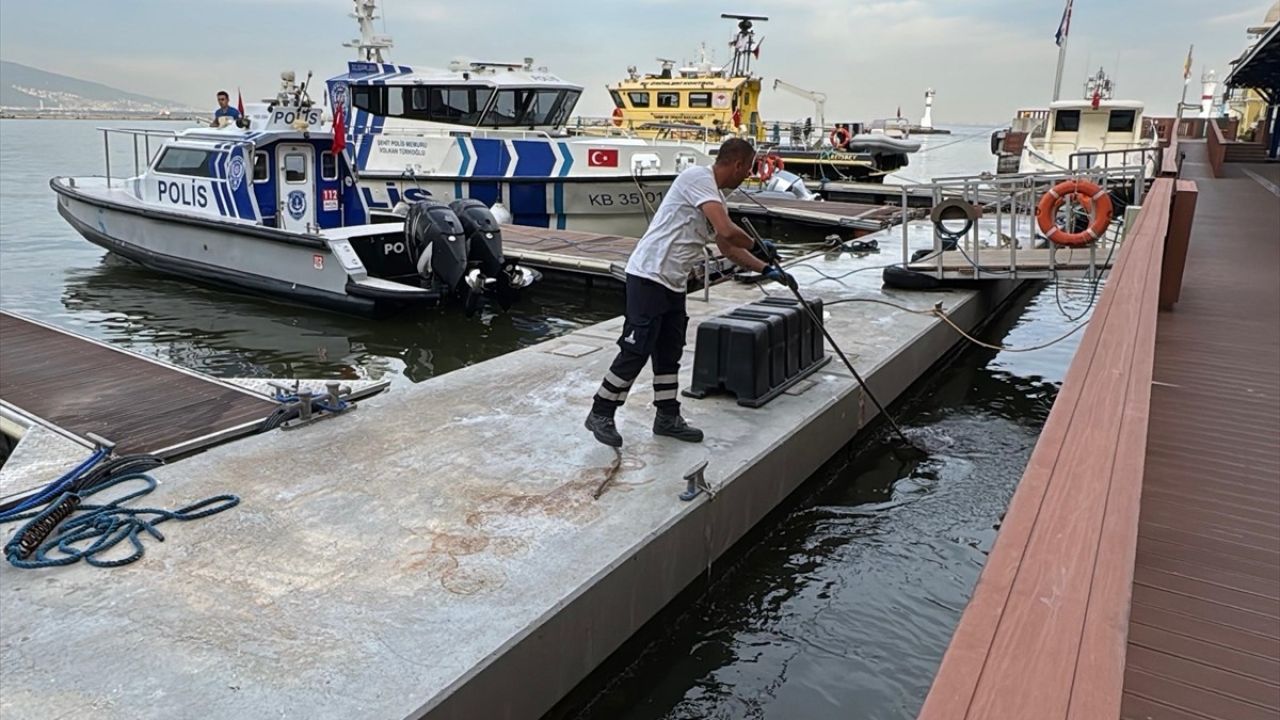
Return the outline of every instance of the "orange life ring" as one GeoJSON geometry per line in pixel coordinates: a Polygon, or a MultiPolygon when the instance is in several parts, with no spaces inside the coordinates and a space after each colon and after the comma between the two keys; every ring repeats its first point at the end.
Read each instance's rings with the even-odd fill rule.
{"type": "Polygon", "coordinates": [[[620,128],[623,124],[623,110],[619,107],[615,107],[612,113],[612,124],[620,128]]]}
{"type": "Polygon", "coordinates": [[[782,158],[776,155],[766,155],[758,159],[756,166],[756,176],[762,181],[768,181],[776,171],[784,170],[785,164],[782,158]]]}
{"type": "Polygon", "coordinates": [[[837,127],[831,131],[829,138],[832,145],[836,148],[842,150],[846,148],[851,137],[849,130],[843,127],[837,127]]]}
{"type": "Polygon", "coordinates": [[[1037,204],[1036,214],[1039,230],[1048,239],[1056,244],[1071,247],[1083,246],[1100,238],[1107,229],[1113,216],[1113,205],[1108,192],[1093,182],[1081,180],[1068,180],[1059,183],[1045,193],[1037,204]],[[1091,222],[1085,230],[1080,232],[1068,232],[1056,225],[1057,212],[1069,197],[1074,197],[1091,216],[1091,222]]]}

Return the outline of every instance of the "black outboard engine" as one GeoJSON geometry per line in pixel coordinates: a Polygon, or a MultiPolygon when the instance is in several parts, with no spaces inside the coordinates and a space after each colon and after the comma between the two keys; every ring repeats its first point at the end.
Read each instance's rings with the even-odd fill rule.
{"type": "Polygon", "coordinates": [[[411,255],[415,260],[418,273],[427,284],[440,290],[442,295],[449,295],[460,288],[466,275],[468,260],[468,238],[458,217],[448,205],[434,200],[423,200],[414,203],[410,206],[404,222],[405,239],[411,255]]]}
{"type": "MultiPolygon", "coordinates": [[[[476,199],[460,199],[452,202],[450,206],[460,220],[469,242],[469,259],[473,274],[469,273],[468,284],[477,300],[481,291],[491,289],[503,309],[508,309],[518,296],[518,290],[531,282],[513,260],[507,260],[504,256],[500,224],[486,205],[476,199]]],[[[473,309],[471,301],[468,309],[473,309]]]]}

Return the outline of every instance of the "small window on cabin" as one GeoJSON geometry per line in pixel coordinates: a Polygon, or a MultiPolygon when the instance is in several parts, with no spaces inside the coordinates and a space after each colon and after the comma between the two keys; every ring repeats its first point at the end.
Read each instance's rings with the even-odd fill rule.
{"type": "Polygon", "coordinates": [[[257,152],[254,154],[253,175],[253,180],[256,184],[269,181],[269,159],[266,152],[257,152]]]}
{"type": "Polygon", "coordinates": [[[404,116],[404,95],[403,88],[398,88],[392,87],[386,89],[386,110],[385,115],[389,117],[400,117],[404,116]]]}
{"type": "Polygon", "coordinates": [[[1080,121],[1080,111],[1076,110],[1060,110],[1055,115],[1054,132],[1078,132],[1080,121]]]}
{"type": "Polygon", "coordinates": [[[193,148],[169,147],[160,157],[155,166],[155,171],[163,173],[196,177],[214,177],[212,166],[212,154],[208,151],[193,148]]]}
{"type": "Polygon", "coordinates": [[[711,93],[707,92],[689,92],[689,108],[711,108],[711,93]]]}
{"type": "Polygon", "coordinates": [[[624,104],[620,93],[615,90],[609,90],[610,96],[616,108],[624,108],[624,104]]]}
{"type": "Polygon", "coordinates": [[[648,108],[650,105],[650,94],[647,92],[628,92],[628,98],[633,108],[648,108]]]}
{"type": "Polygon", "coordinates": [[[679,93],[673,92],[659,92],[657,95],[657,105],[661,108],[680,108],[680,100],[679,93]]]}
{"type": "Polygon", "coordinates": [[[1108,120],[1108,132],[1127,133],[1132,133],[1134,128],[1136,112],[1133,110],[1112,110],[1108,120]]]}
{"type": "Polygon", "coordinates": [[[386,98],[385,87],[353,86],[352,91],[352,104],[357,108],[363,109],[376,115],[386,115],[386,98]]]}
{"type": "Polygon", "coordinates": [[[283,164],[284,168],[285,182],[290,184],[306,182],[307,177],[306,168],[306,159],[304,155],[300,153],[290,153],[285,155],[283,164]]]}
{"type": "Polygon", "coordinates": [[[323,180],[337,180],[338,176],[338,165],[336,156],[333,152],[327,151],[321,152],[321,176],[323,180]]]}

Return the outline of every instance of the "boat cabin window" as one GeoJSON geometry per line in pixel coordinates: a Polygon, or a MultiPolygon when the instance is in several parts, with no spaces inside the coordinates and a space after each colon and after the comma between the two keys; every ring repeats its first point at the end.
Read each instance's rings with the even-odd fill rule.
{"type": "Polygon", "coordinates": [[[680,108],[680,98],[679,93],[673,92],[659,92],[657,95],[657,105],[661,108],[680,108]]]}
{"type": "Polygon", "coordinates": [[[1055,113],[1054,132],[1078,132],[1080,121],[1080,110],[1060,110],[1055,113]]]}
{"type": "Polygon", "coordinates": [[[689,92],[689,108],[711,108],[711,92],[689,92]]]}
{"type": "MultiPolygon", "coordinates": [[[[408,110],[403,116],[415,119],[460,124],[477,124],[492,95],[492,89],[485,87],[460,87],[421,87],[403,88],[402,92],[408,96],[408,110]]],[[[392,94],[396,94],[397,88],[391,88],[392,94]]]]}
{"type": "Polygon", "coordinates": [[[620,93],[615,90],[610,90],[609,93],[612,100],[616,108],[623,108],[624,106],[620,93]]]}
{"type": "Polygon", "coordinates": [[[269,181],[269,159],[267,153],[259,151],[254,154],[253,175],[253,180],[256,184],[269,181]]]}
{"type": "Polygon", "coordinates": [[[324,180],[336,180],[338,177],[338,165],[336,155],[330,151],[323,151],[320,156],[321,162],[321,178],[324,180]]]}
{"type": "Polygon", "coordinates": [[[357,108],[362,109],[377,115],[386,115],[386,88],[354,85],[351,90],[352,98],[352,104],[357,108]]]}
{"type": "Polygon", "coordinates": [[[648,108],[650,105],[650,94],[647,92],[628,92],[628,98],[633,108],[648,108]]]}
{"type": "Polygon", "coordinates": [[[155,164],[155,172],[196,177],[213,177],[212,164],[212,152],[200,149],[179,147],[167,147],[155,164]]]}
{"type": "Polygon", "coordinates": [[[1108,121],[1108,132],[1127,133],[1132,133],[1134,128],[1136,112],[1133,110],[1113,110],[1110,114],[1108,121]]]}
{"type": "Polygon", "coordinates": [[[484,126],[541,126],[562,124],[572,110],[580,94],[576,91],[526,88],[497,91],[495,100],[480,124],[484,126]]]}
{"type": "Polygon", "coordinates": [[[307,179],[306,162],[305,156],[301,153],[287,153],[284,158],[285,182],[292,184],[297,183],[305,183],[307,179]]]}

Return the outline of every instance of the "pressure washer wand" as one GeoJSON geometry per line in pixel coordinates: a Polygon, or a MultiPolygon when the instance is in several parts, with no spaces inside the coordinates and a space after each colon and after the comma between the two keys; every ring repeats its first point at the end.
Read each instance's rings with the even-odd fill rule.
{"type": "MultiPolygon", "coordinates": [[[[782,283],[789,288],[823,334],[828,342],[880,413],[888,422],[898,437],[906,444],[923,453],[925,450],[910,440],[894,418],[880,402],[831,335],[822,320],[816,314],[794,284],[782,283]]],[[[769,259],[770,263],[782,271],[781,261],[776,252],[765,243],[748,218],[743,218],[742,222],[750,232],[756,245],[760,247],[769,259]]]]}

